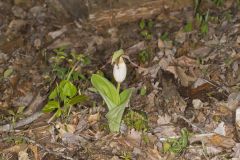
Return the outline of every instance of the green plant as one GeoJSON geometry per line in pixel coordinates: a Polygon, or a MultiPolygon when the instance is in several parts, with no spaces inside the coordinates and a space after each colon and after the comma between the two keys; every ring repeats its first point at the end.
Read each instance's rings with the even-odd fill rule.
{"type": "Polygon", "coordinates": [[[77,89],[75,85],[68,80],[62,80],[55,88],[50,94],[48,98],[49,100],[42,110],[42,111],[46,113],[51,112],[55,112],[50,121],[54,118],[57,118],[61,116],[62,114],[69,115],[72,106],[78,103],[85,101],[87,97],[83,95],[77,95],[77,89]]]}
{"type": "Polygon", "coordinates": [[[168,32],[164,32],[160,37],[161,40],[164,41],[169,40],[169,36],[168,32]]]}
{"type": "Polygon", "coordinates": [[[115,52],[114,53],[112,59],[112,65],[114,62],[113,74],[115,79],[117,83],[117,88],[109,81],[105,78],[102,76],[97,74],[93,74],[91,78],[91,82],[94,87],[98,92],[104,100],[107,105],[109,112],[105,115],[108,120],[109,127],[111,132],[119,132],[121,122],[123,114],[125,109],[128,105],[132,94],[133,88],[129,88],[124,90],[120,93],[120,85],[124,80],[126,76],[127,70],[126,64],[125,64],[123,59],[122,56],[124,52],[122,49],[115,52]]]}
{"type": "Polygon", "coordinates": [[[147,50],[143,50],[138,54],[138,58],[140,62],[144,64],[145,63],[149,61],[150,59],[150,54],[147,50]]]}
{"type": "Polygon", "coordinates": [[[202,34],[207,34],[208,32],[208,24],[209,16],[209,12],[208,10],[206,14],[202,14],[198,13],[196,15],[197,26],[198,25],[200,29],[200,31],[202,34]]]}
{"type": "Polygon", "coordinates": [[[189,22],[184,26],[183,31],[186,32],[191,32],[193,30],[193,26],[192,22],[189,22]]]}
{"type": "Polygon", "coordinates": [[[109,127],[111,132],[119,132],[120,125],[125,108],[128,106],[132,92],[133,89],[132,88],[126,89],[119,94],[119,92],[115,86],[109,81],[105,78],[99,75],[95,74],[93,74],[91,78],[92,85],[93,85],[98,92],[102,97],[107,105],[109,111],[108,112],[106,115],[106,117],[108,120],[109,127]]]}
{"type": "Polygon", "coordinates": [[[122,155],[120,157],[124,160],[131,160],[132,158],[131,153],[127,152],[123,151],[125,152],[122,152],[122,155]]]}
{"type": "Polygon", "coordinates": [[[145,39],[150,40],[152,39],[152,35],[151,30],[152,29],[154,24],[152,20],[150,19],[151,20],[146,20],[142,19],[139,24],[140,29],[141,29],[140,33],[145,39]]]}
{"type": "MultiPolygon", "coordinates": [[[[66,79],[66,75],[71,71],[71,67],[75,64],[78,63],[78,70],[83,66],[88,65],[92,62],[91,61],[88,56],[87,56],[83,54],[79,54],[74,51],[72,51],[69,53],[67,53],[67,49],[65,47],[61,47],[53,50],[56,55],[52,56],[50,59],[51,64],[53,69],[53,71],[57,76],[60,79],[66,79]]],[[[84,80],[85,78],[85,76],[78,71],[73,70],[72,72],[69,80],[73,81],[80,80],[84,80]]]]}
{"type": "Polygon", "coordinates": [[[77,91],[77,87],[69,80],[73,72],[75,67],[73,67],[71,71],[69,73],[66,79],[61,81],[54,89],[50,94],[48,98],[49,100],[42,110],[42,111],[46,113],[51,112],[55,112],[53,116],[51,117],[49,121],[51,121],[53,118],[57,118],[64,114],[65,115],[69,115],[71,110],[71,107],[76,104],[84,101],[88,98],[87,97],[83,95],[78,95],[77,91]]]}
{"type": "Polygon", "coordinates": [[[168,152],[172,152],[178,154],[180,154],[185,148],[186,150],[186,148],[188,144],[189,133],[186,128],[182,128],[184,129],[181,129],[181,137],[177,139],[178,138],[173,138],[169,139],[163,143],[163,149],[164,153],[168,152]]]}
{"type": "MultiPolygon", "coordinates": [[[[70,71],[71,69],[64,67],[59,66],[55,66],[53,69],[53,73],[54,71],[55,73],[59,79],[66,79],[66,77],[70,71]]],[[[86,80],[86,77],[84,75],[77,71],[72,71],[72,73],[70,77],[70,81],[73,81],[86,80]]]]}
{"type": "Polygon", "coordinates": [[[24,112],[25,106],[19,106],[16,112],[15,112],[12,110],[8,110],[9,115],[10,113],[11,118],[10,118],[12,123],[13,123],[14,126],[16,122],[16,121],[24,117],[23,110],[24,112]]]}
{"type": "Polygon", "coordinates": [[[141,111],[128,110],[126,114],[125,114],[123,119],[125,124],[130,128],[133,128],[138,131],[147,131],[149,127],[148,126],[148,119],[146,113],[141,111]]]}

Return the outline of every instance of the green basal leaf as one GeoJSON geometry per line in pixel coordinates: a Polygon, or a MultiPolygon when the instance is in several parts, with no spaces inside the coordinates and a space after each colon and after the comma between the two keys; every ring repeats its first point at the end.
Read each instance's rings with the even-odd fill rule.
{"type": "Polygon", "coordinates": [[[110,106],[115,106],[119,104],[120,104],[120,98],[116,88],[115,87],[112,83],[105,78],[99,75],[95,74],[93,74],[91,78],[92,85],[94,86],[103,98],[107,104],[110,109],[113,108],[110,106]]]}
{"type": "Polygon", "coordinates": [[[126,103],[126,105],[129,101],[133,90],[133,88],[128,88],[130,89],[125,89],[122,93],[121,91],[120,98],[120,104],[126,103]]]}
{"type": "Polygon", "coordinates": [[[116,63],[116,60],[124,54],[124,53],[123,49],[121,49],[119,50],[114,52],[112,58],[112,65],[115,61],[116,63]]]}
{"type": "Polygon", "coordinates": [[[55,101],[49,101],[44,107],[42,110],[43,112],[48,113],[46,112],[51,112],[60,107],[59,102],[55,101]]]}
{"type": "Polygon", "coordinates": [[[109,111],[106,115],[106,117],[108,120],[109,127],[111,132],[119,132],[121,122],[122,118],[126,105],[122,105],[118,106],[109,111]]]}
{"type": "Polygon", "coordinates": [[[61,87],[61,83],[65,83],[61,89],[60,95],[66,96],[71,98],[76,95],[77,91],[77,89],[74,84],[73,84],[69,81],[65,80],[61,82],[60,85],[61,87]]]}
{"type": "Polygon", "coordinates": [[[106,116],[107,120],[108,118],[109,127],[111,132],[119,132],[121,122],[123,114],[125,109],[128,105],[132,92],[133,89],[131,88],[129,89],[127,89],[123,91],[120,95],[121,103],[119,106],[117,106],[110,110],[109,111],[106,116]]]}
{"type": "Polygon", "coordinates": [[[87,98],[87,96],[83,95],[79,95],[77,96],[76,96],[70,99],[68,103],[70,105],[74,105],[81,102],[85,101],[87,98]]]}

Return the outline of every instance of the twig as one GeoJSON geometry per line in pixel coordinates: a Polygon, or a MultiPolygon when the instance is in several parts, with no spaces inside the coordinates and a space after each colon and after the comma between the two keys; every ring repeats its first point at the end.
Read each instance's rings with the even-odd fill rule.
{"type": "Polygon", "coordinates": [[[177,117],[184,120],[185,121],[194,128],[198,129],[202,134],[205,133],[206,133],[206,132],[194,124],[189,120],[183,116],[179,115],[176,115],[177,117]]]}
{"type": "Polygon", "coordinates": [[[37,112],[26,118],[21,120],[15,124],[7,124],[0,126],[0,132],[12,131],[13,130],[19,127],[21,127],[27,125],[31,123],[37,119],[44,114],[40,111],[38,112],[37,112]]]}
{"type": "MultiPolygon", "coordinates": [[[[198,134],[192,136],[192,138],[191,136],[189,140],[190,142],[194,139],[203,139],[205,137],[210,137],[214,135],[216,135],[216,133],[204,133],[202,134],[198,134]]],[[[161,137],[157,138],[159,139],[159,141],[163,142],[168,140],[169,139],[176,139],[181,137],[179,136],[172,136],[170,137],[161,137]]]]}

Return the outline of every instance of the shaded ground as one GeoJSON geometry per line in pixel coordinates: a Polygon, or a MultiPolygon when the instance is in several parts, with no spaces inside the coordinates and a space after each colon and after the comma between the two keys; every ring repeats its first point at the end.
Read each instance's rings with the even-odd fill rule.
{"type": "Polygon", "coordinates": [[[140,29],[139,22],[131,23],[109,28],[99,28],[89,25],[82,25],[77,22],[73,22],[67,13],[59,11],[55,1],[48,0],[30,1],[15,0],[14,2],[6,1],[0,2],[0,81],[0,105],[1,125],[8,124],[16,124],[20,119],[24,119],[35,113],[39,113],[47,101],[48,94],[76,63],[80,61],[79,65],[75,70],[75,78],[71,79],[78,88],[80,93],[87,95],[89,99],[85,103],[75,106],[69,116],[47,123],[51,114],[42,114],[32,123],[8,132],[3,132],[3,127],[0,127],[1,138],[0,143],[1,159],[51,159],[150,159],[154,160],[161,159],[239,159],[238,120],[238,116],[234,114],[240,102],[239,85],[240,42],[239,29],[240,15],[235,4],[230,1],[226,1],[223,6],[217,7],[212,4],[204,6],[203,10],[209,7],[210,17],[208,23],[208,33],[202,33],[193,17],[194,13],[194,7],[186,8],[180,11],[168,12],[168,9],[151,20],[145,20],[146,25],[152,23],[149,28],[140,29]],[[142,111],[148,116],[148,127],[143,131],[136,131],[123,123],[121,127],[121,134],[115,134],[109,133],[105,116],[106,112],[106,107],[100,96],[91,90],[90,78],[93,73],[102,72],[107,78],[113,82],[111,60],[112,53],[120,48],[124,49],[130,60],[126,60],[128,67],[128,76],[122,86],[125,88],[130,87],[136,87],[129,108],[135,110],[142,111]],[[163,145],[171,137],[179,138],[182,128],[186,128],[190,134],[188,145],[178,154],[168,151],[164,154],[163,145]],[[186,24],[193,22],[192,28],[186,24]],[[147,35],[143,32],[147,30],[147,35]]]}

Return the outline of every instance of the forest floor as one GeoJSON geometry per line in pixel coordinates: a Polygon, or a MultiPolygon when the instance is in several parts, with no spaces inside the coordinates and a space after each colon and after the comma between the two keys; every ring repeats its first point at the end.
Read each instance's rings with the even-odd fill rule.
{"type": "Polygon", "coordinates": [[[20,0],[10,1],[6,0],[0,2],[0,122],[0,159],[40,160],[61,159],[117,160],[121,159],[128,160],[135,159],[164,160],[179,159],[194,160],[209,159],[213,160],[240,159],[239,131],[240,127],[240,66],[240,13],[237,4],[227,1],[221,5],[211,4],[199,9],[199,14],[194,16],[194,6],[174,11],[167,11],[172,6],[165,6],[165,11],[151,18],[115,26],[99,28],[76,21],[71,21],[65,12],[59,12],[56,0],[20,0]],[[111,61],[113,53],[120,49],[124,50],[128,71],[126,79],[122,85],[122,89],[133,87],[134,91],[127,109],[124,114],[119,133],[110,133],[108,126],[108,122],[105,116],[108,110],[103,100],[93,87],[90,80],[93,73],[97,73],[103,75],[114,84],[111,61]],[[42,108],[49,102],[48,96],[61,80],[65,79],[72,67],[73,71],[69,80],[76,86],[79,94],[87,96],[87,100],[72,107],[69,114],[63,114],[49,122],[53,113],[41,113],[42,108]]]}

